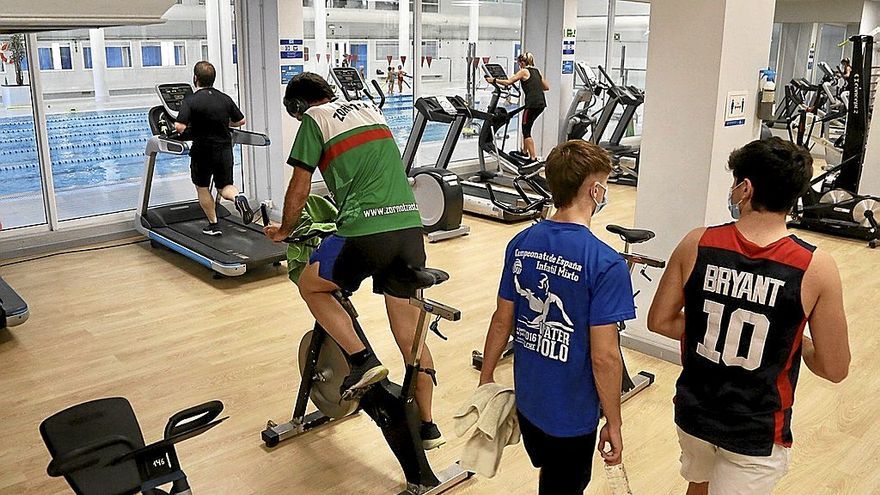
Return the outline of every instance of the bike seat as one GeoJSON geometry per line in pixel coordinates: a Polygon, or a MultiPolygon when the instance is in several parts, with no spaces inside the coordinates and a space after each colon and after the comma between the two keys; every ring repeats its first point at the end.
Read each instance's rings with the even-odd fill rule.
{"type": "Polygon", "coordinates": [[[630,244],[635,244],[647,241],[655,237],[655,233],[649,230],[643,229],[631,229],[616,225],[608,225],[605,230],[618,235],[626,242],[630,244]]]}
{"type": "Polygon", "coordinates": [[[439,269],[425,268],[411,268],[413,275],[415,289],[424,289],[441,283],[449,279],[449,274],[439,269]]]}

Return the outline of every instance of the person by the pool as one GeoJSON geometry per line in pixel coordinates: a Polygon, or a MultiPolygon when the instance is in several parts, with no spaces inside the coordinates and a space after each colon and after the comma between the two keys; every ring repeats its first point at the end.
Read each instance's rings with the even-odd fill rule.
{"type": "Polygon", "coordinates": [[[196,188],[200,205],[209,221],[202,234],[214,236],[223,234],[218,225],[215,202],[210,189],[212,177],[216,188],[222,198],[233,201],[245,224],[252,223],[254,215],[246,197],[238,191],[233,182],[233,153],[230,127],[239,127],[245,125],[246,119],[232,98],[213,87],[216,76],[216,71],[213,65],[205,60],[195,64],[193,82],[197,90],[183,100],[175,125],[176,132],[181,133],[189,129],[192,140],[192,145],[189,152],[190,158],[191,179],[196,188]]]}

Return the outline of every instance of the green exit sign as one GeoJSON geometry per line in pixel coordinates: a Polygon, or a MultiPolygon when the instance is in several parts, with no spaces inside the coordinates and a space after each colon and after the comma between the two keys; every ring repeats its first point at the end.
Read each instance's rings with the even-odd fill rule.
{"type": "Polygon", "coordinates": [[[567,28],[565,29],[564,30],[564,37],[569,38],[577,37],[576,36],[576,31],[578,31],[574,28],[567,28]]]}

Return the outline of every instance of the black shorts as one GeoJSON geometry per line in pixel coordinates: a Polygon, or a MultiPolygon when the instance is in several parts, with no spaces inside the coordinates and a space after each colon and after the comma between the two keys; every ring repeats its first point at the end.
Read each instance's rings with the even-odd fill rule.
{"type": "Polygon", "coordinates": [[[411,268],[425,268],[426,255],[421,227],[401,230],[356,237],[343,237],[336,235],[326,238],[312,255],[309,264],[319,262],[319,276],[352,293],[358,289],[362,281],[369,277],[373,277],[373,292],[401,298],[408,298],[415,295],[411,268]]]}
{"type": "Polygon", "coordinates": [[[549,435],[528,421],[518,410],[517,414],[524,446],[534,467],[541,469],[539,483],[539,495],[582,495],[591,479],[591,470],[593,454],[596,446],[597,432],[587,435],[575,437],[556,437],[549,435]]]}
{"type": "Polygon", "coordinates": [[[216,188],[220,189],[234,183],[233,176],[233,151],[231,143],[194,145],[190,152],[190,158],[191,180],[196,187],[210,187],[212,176],[216,188]]]}
{"type": "Polygon", "coordinates": [[[524,138],[530,138],[533,125],[538,117],[543,113],[545,107],[539,107],[537,108],[526,108],[523,110],[522,121],[522,134],[524,138]]]}

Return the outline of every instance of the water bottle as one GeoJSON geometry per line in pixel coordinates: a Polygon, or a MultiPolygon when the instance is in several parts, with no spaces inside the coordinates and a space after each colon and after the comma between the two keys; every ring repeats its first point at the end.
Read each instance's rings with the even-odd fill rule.
{"type": "Polygon", "coordinates": [[[608,480],[612,495],[633,495],[629,485],[629,483],[623,463],[611,466],[605,463],[605,471],[607,480],[608,480]]]}

